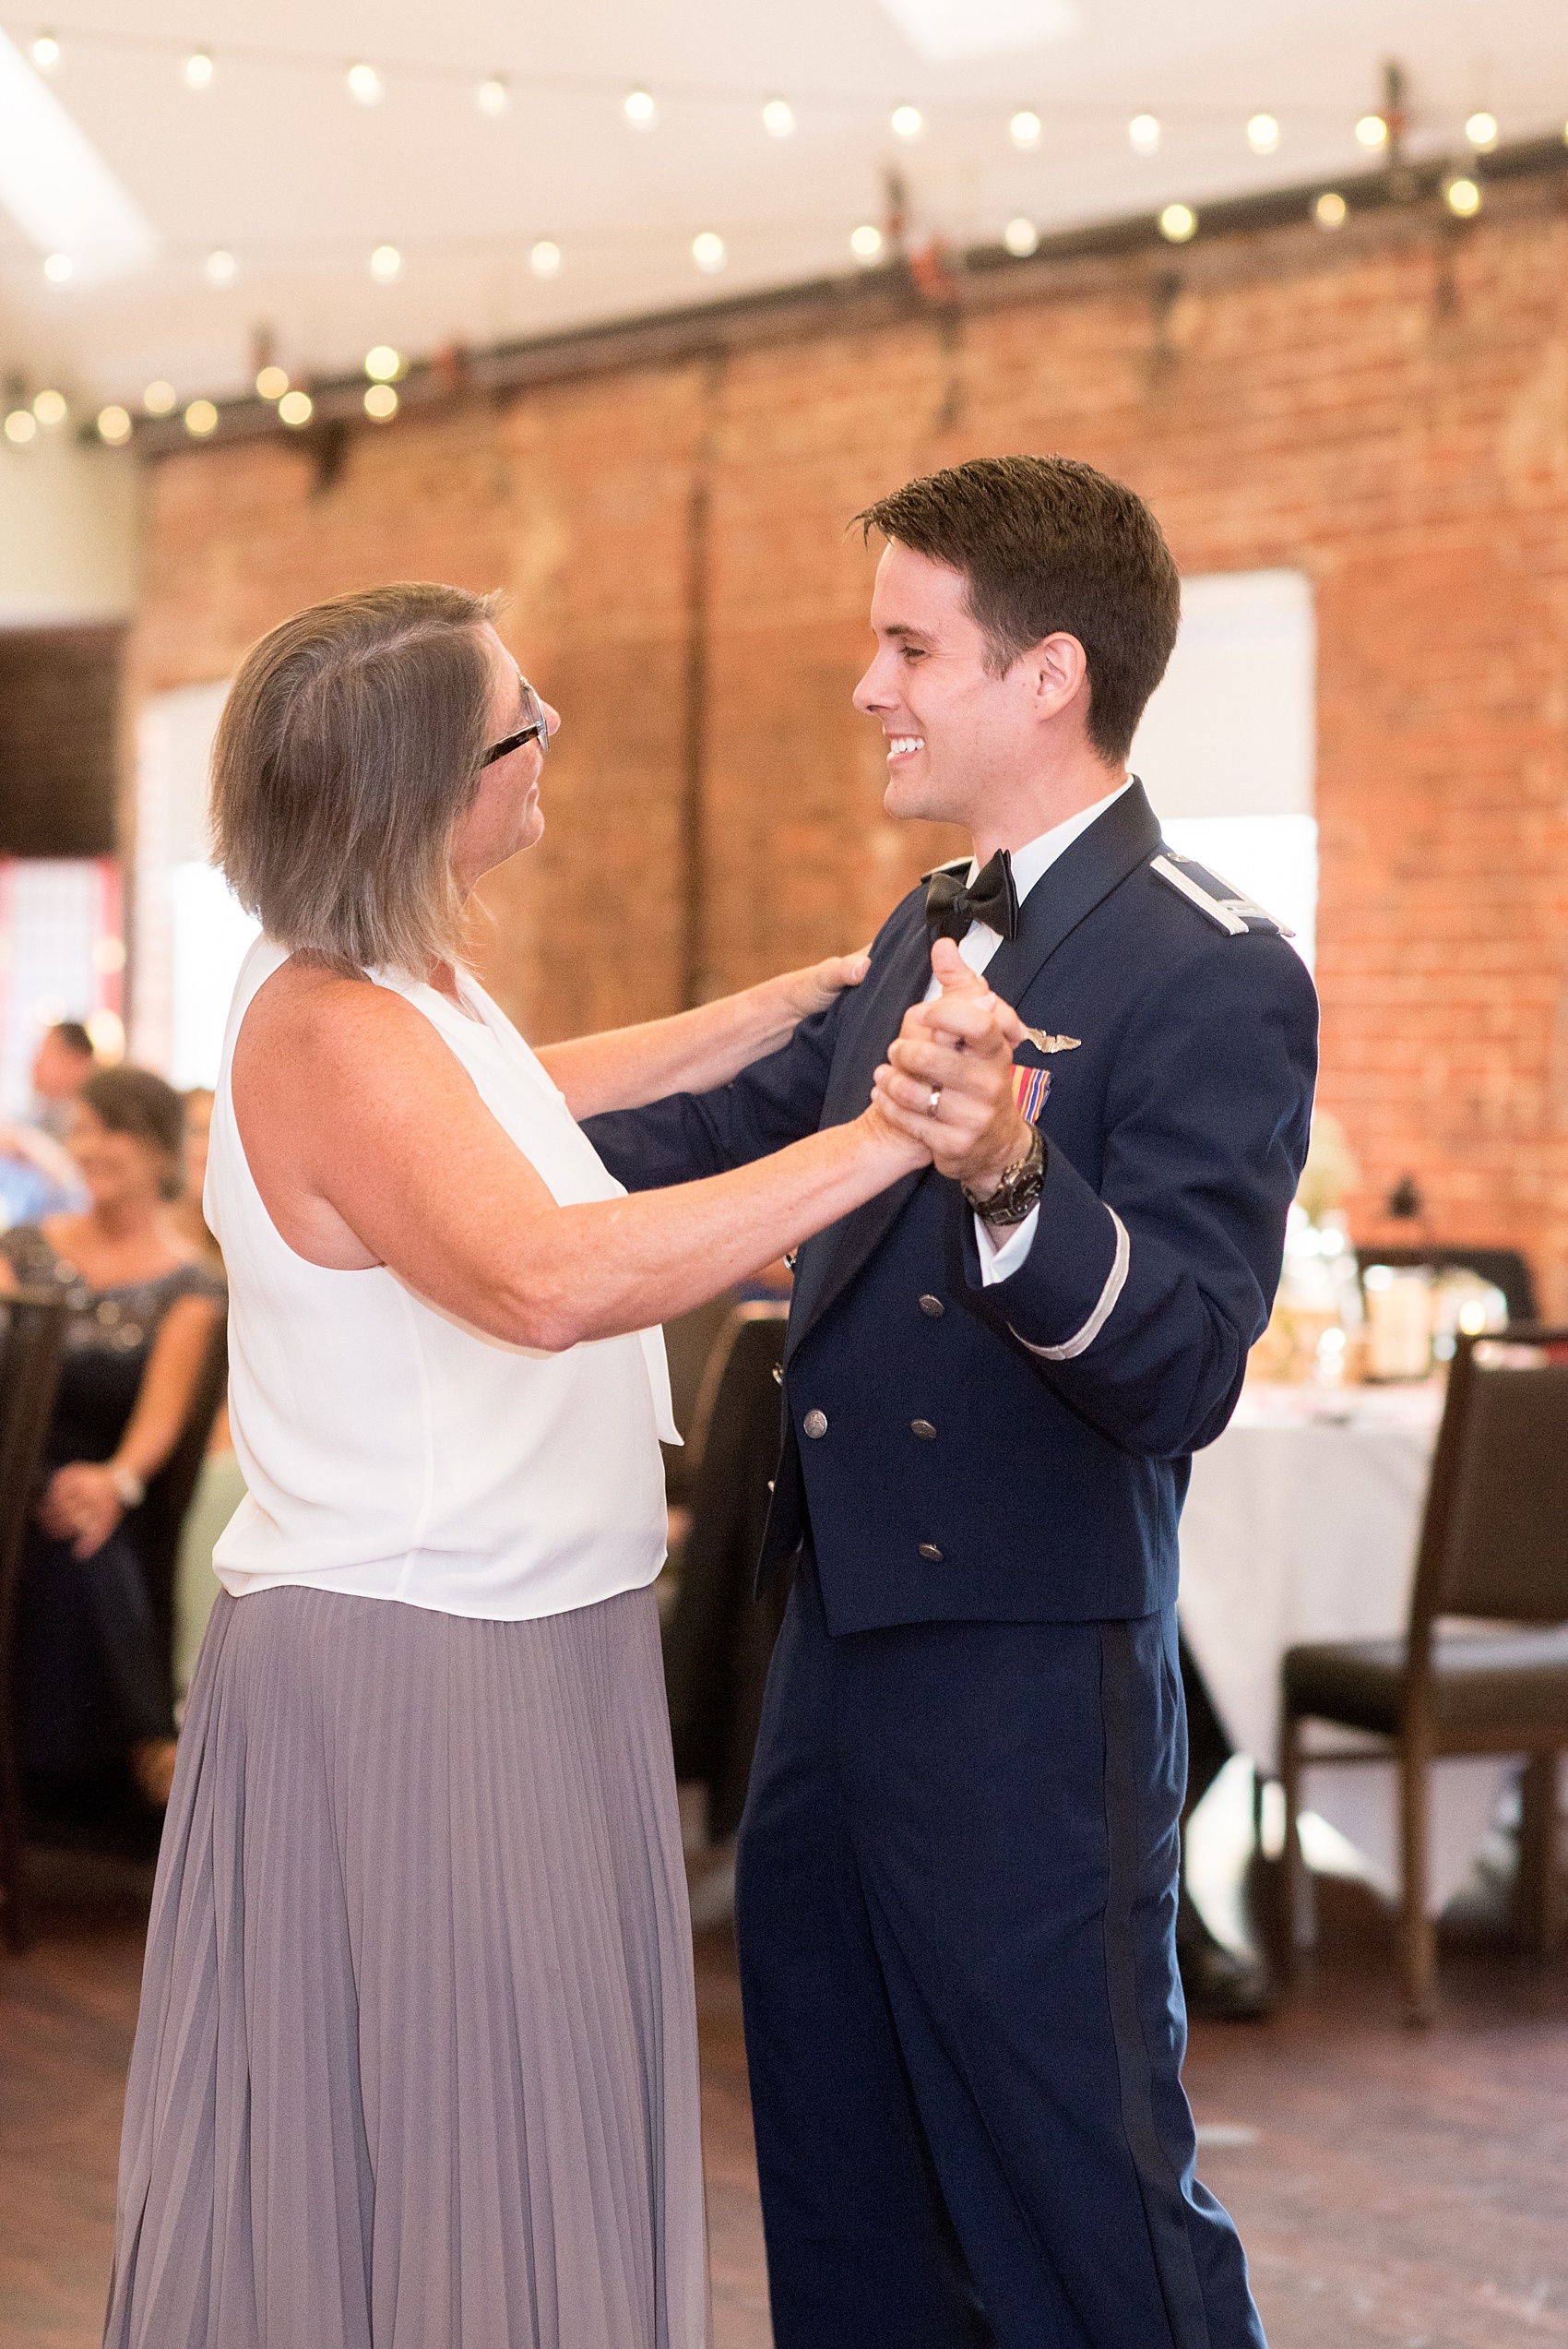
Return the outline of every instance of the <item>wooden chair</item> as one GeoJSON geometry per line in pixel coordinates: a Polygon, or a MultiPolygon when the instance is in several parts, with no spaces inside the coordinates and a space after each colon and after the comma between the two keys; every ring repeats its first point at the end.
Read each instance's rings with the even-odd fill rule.
{"type": "Polygon", "coordinates": [[[1501,1291],[1506,1300],[1510,1323],[1535,1323],[1538,1310],[1532,1276],[1526,1258],[1518,1249],[1419,1245],[1384,1246],[1371,1242],[1356,1245],[1361,1265],[1384,1264],[1396,1268],[1427,1267],[1436,1272],[1453,1270],[1473,1272],[1501,1291]]]}
{"type": "Polygon", "coordinates": [[[40,1467],[52,1415],[65,1345],[68,1309],[56,1292],[23,1292],[5,1300],[0,1311],[5,1331],[0,1341],[0,1899],[6,1941],[14,1952],[23,1951],[30,1938],[22,1866],[23,1818],[14,1715],[15,1623],[23,1550],[30,1515],[36,1500],[40,1467]]]}
{"type": "Polygon", "coordinates": [[[1286,1808],[1286,1963],[1289,1962],[1302,1864],[1297,1830],[1302,1768],[1396,1758],[1398,1767],[1402,1863],[1400,1945],[1408,2019],[1429,2021],[1433,2005],[1435,1938],[1426,1902],[1430,1770],[1437,1756],[1522,1753],[1526,1756],[1515,1927],[1526,1943],[1546,1951],[1557,1939],[1561,1890],[1556,1850],[1557,1756],[1568,1744],[1568,1330],[1523,1327],[1503,1339],[1458,1338],[1429,1486],[1406,1638],[1293,1647],[1283,1659],[1283,1771],[1286,1808]],[[1309,1718],[1372,1735],[1376,1746],[1307,1751],[1301,1731],[1309,1718]],[[1499,1627],[1488,1633],[1443,1627],[1454,1616],[1499,1627]]]}

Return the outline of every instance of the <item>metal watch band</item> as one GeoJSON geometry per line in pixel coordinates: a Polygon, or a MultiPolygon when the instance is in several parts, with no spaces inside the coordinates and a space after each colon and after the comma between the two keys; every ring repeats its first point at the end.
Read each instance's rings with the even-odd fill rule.
{"type": "Polygon", "coordinates": [[[1006,1168],[992,1191],[980,1198],[967,1186],[960,1186],[971,1209],[989,1225],[1004,1227],[1022,1222],[1039,1202],[1043,1189],[1046,1153],[1043,1138],[1036,1127],[1028,1151],[1020,1159],[1006,1168]]]}

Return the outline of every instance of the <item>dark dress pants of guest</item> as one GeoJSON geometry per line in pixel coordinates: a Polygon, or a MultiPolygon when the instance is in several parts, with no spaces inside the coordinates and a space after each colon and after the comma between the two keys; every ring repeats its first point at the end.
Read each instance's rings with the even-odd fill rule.
{"type": "Polygon", "coordinates": [[[125,1531],[118,1530],[88,1559],[77,1559],[68,1542],[53,1540],[36,1526],[29,1530],[18,1596],[16,1669],[21,1764],[30,1780],[57,1785],[87,1780],[117,1764],[129,1747],[142,1740],[173,1735],[166,1640],[160,1641],[140,1554],[125,1531]]]}
{"type": "Polygon", "coordinates": [[[775,1653],[740,1844],[737,1919],[775,2339],[789,2349],[1263,2349],[1242,2250],[1228,2214],[1194,2176],[1194,2131],[1180,2078],[1186,2032],[1172,1938],[1186,1756],[1174,1610],[1127,1623],[930,1623],[830,1637],[814,1568],[802,1567],[775,1653]]]}

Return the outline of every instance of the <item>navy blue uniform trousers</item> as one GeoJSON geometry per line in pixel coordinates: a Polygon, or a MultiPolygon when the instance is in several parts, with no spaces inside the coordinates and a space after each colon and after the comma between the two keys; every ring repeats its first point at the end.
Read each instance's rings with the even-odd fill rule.
{"type": "Polygon", "coordinates": [[[791,2349],[1263,2349],[1241,2245],[1226,2212],[1194,2176],[1194,2128],[1180,2077],[1186,2036],[1173,1939],[1186,1741],[1173,1609],[1128,1622],[928,1622],[830,1636],[810,1557],[802,1562],[775,1652],[740,1842],[736,1914],[776,2344],[791,2349]]]}

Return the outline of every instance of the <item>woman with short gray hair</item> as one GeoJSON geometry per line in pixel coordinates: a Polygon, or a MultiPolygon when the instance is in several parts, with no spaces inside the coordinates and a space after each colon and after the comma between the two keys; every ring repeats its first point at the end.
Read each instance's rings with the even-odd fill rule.
{"type": "Polygon", "coordinates": [[[859,958],[827,962],[690,1013],[534,1054],[463,967],[464,906],[481,874],[540,836],[540,779],[555,718],[505,652],[486,599],[415,584],[341,598],[290,620],[252,650],[229,698],[214,756],[214,828],[223,870],[265,927],[235,989],[213,1116],[206,1208],[231,1276],[232,1418],[248,1493],[214,1556],[222,1584],[191,1695],[159,1872],[126,2113],[108,2341],[130,2349],[700,2349],[707,2309],[691,1950],[652,1584],[664,1555],[659,1436],[673,1437],[659,1327],[927,1162],[876,1110],[717,1179],[624,1197],[576,1124],[588,1113],[724,1082],[861,975],[859,958]]]}

